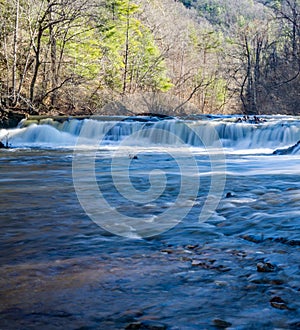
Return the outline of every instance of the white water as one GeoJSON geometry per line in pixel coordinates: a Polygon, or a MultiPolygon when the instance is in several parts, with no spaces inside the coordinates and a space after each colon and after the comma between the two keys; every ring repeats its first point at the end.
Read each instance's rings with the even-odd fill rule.
{"type": "MultiPolygon", "coordinates": [[[[50,119],[41,121],[39,125],[35,124],[25,127],[26,121],[21,123],[19,128],[7,130],[0,130],[0,139],[4,144],[7,140],[10,147],[43,147],[50,148],[73,147],[79,144],[88,146],[97,144],[108,145],[120,143],[133,146],[155,146],[159,145],[175,147],[181,144],[196,147],[211,147],[218,146],[219,140],[228,153],[248,153],[252,154],[261,153],[271,153],[276,149],[289,147],[300,141],[300,119],[296,117],[281,117],[276,116],[268,118],[265,122],[255,124],[242,122],[237,124],[234,117],[224,117],[213,119],[186,121],[174,119],[168,120],[143,122],[133,121],[120,121],[113,117],[106,121],[90,119],[81,120],[73,119],[60,123],[50,119]]],[[[300,151],[294,150],[293,153],[300,151]]]]}

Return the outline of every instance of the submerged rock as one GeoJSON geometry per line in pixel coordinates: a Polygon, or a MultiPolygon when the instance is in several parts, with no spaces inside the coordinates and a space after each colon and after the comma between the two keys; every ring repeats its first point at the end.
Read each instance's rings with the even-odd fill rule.
{"type": "Polygon", "coordinates": [[[189,250],[194,250],[199,247],[199,244],[193,245],[194,244],[189,244],[185,246],[187,247],[186,248],[189,250]]]}
{"type": "Polygon", "coordinates": [[[216,260],[212,259],[202,260],[204,259],[197,260],[199,259],[195,259],[191,261],[191,266],[196,267],[194,266],[209,270],[214,270],[222,272],[226,272],[231,270],[231,268],[226,266],[222,264],[215,264],[216,260]]]}
{"type": "Polygon", "coordinates": [[[278,309],[284,310],[288,310],[289,308],[286,303],[281,297],[277,296],[276,296],[274,297],[270,300],[270,302],[271,306],[278,309]]]}
{"type": "Polygon", "coordinates": [[[240,237],[245,240],[255,243],[260,243],[264,241],[264,236],[262,235],[244,234],[246,235],[241,235],[240,237]]]}
{"type": "Polygon", "coordinates": [[[257,271],[260,272],[274,272],[276,270],[276,266],[275,266],[268,262],[260,262],[258,263],[257,264],[257,271]]]}
{"type": "Polygon", "coordinates": [[[272,153],[275,155],[284,155],[293,154],[295,152],[300,150],[300,139],[296,144],[287,148],[279,149],[276,150],[272,153]]]}
{"type": "Polygon", "coordinates": [[[146,321],[138,322],[133,322],[129,324],[124,328],[127,330],[137,329],[146,330],[163,330],[167,329],[167,325],[166,325],[162,323],[150,320],[144,320],[146,321]]]}
{"type": "Polygon", "coordinates": [[[267,239],[267,240],[280,243],[285,244],[291,246],[300,246],[300,240],[296,239],[291,239],[291,240],[287,238],[283,237],[271,237],[267,239]]]}
{"type": "Polygon", "coordinates": [[[142,323],[140,322],[133,322],[129,324],[124,328],[127,330],[141,329],[142,323]]]}
{"type": "Polygon", "coordinates": [[[214,326],[221,329],[225,329],[231,326],[232,325],[231,323],[221,319],[216,318],[218,319],[214,319],[213,322],[214,326]]]}
{"type": "Polygon", "coordinates": [[[299,321],[293,322],[289,324],[289,328],[292,329],[296,329],[294,330],[298,329],[299,330],[300,328],[300,319],[299,321]]]}
{"type": "Polygon", "coordinates": [[[249,275],[248,281],[255,284],[260,285],[281,285],[285,283],[284,279],[280,277],[276,276],[263,276],[260,274],[254,274],[250,276],[249,275]]]}
{"type": "Polygon", "coordinates": [[[141,329],[158,330],[163,330],[167,329],[167,325],[164,324],[156,321],[148,320],[147,321],[143,321],[142,323],[142,327],[141,329]]]}

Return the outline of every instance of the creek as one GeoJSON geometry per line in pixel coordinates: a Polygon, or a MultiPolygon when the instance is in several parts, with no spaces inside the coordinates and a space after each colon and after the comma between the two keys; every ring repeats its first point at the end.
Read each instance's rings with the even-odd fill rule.
{"type": "Polygon", "coordinates": [[[7,138],[11,148],[0,150],[0,217],[2,229],[0,235],[0,329],[123,329],[127,328],[154,329],[300,329],[300,266],[299,262],[300,242],[300,152],[297,147],[291,149],[300,139],[300,118],[283,116],[265,117],[261,123],[239,122],[232,116],[201,117],[190,120],[146,118],[135,120],[130,118],[76,119],[60,122],[48,118],[38,122],[22,122],[17,129],[0,130],[0,140],[7,138]],[[289,149],[286,154],[272,154],[277,149],[289,149]]]}

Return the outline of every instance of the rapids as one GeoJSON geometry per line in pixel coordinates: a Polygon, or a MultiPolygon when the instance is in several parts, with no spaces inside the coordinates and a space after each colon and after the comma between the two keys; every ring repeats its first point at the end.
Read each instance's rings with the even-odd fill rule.
{"type": "Polygon", "coordinates": [[[7,139],[12,147],[49,147],[54,148],[75,146],[79,134],[84,139],[87,145],[91,144],[90,140],[97,140],[103,144],[118,142],[134,134],[135,139],[127,139],[128,144],[135,145],[140,141],[142,145],[151,145],[155,144],[172,146],[181,143],[196,147],[203,147],[203,141],[209,142],[209,146],[213,146],[217,139],[221,141],[223,147],[227,149],[240,150],[261,150],[268,153],[279,148],[289,147],[297,143],[300,139],[300,119],[292,116],[281,116],[263,117],[264,120],[256,124],[251,122],[237,122],[237,117],[223,116],[202,116],[198,119],[190,120],[175,119],[157,120],[147,116],[144,121],[127,120],[129,117],[98,117],[80,120],[71,118],[62,122],[51,119],[44,119],[30,125],[30,121],[23,120],[17,129],[7,130],[0,130],[0,140],[7,139]],[[212,129],[218,133],[212,135],[212,129]]]}

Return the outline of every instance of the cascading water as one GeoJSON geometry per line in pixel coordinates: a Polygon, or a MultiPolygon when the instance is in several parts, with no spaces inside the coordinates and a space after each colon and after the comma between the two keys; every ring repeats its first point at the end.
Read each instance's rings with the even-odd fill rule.
{"type": "Polygon", "coordinates": [[[162,145],[174,146],[180,142],[195,147],[202,147],[205,140],[213,147],[217,139],[221,141],[224,148],[238,150],[263,149],[269,152],[279,148],[286,148],[296,144],[300,139],[300,122],[297,117],[270,117],[264,122],[256,124],[244,122],[236,122],[234,117],[223,117],[201,120],[185,120],[173,119],[156,121],[149,117],[139,121],[128,120],[129,116],[122,119],[111,117],[104,120],[88,119],[81,120],[71,119],[61,122],[50,119],[42,120],[38,123],[27,125],[26,120],[20,123],[19,128],[0,131],[0,140],[7,139],[12,147],[26,146],[31,147],[37,146],[52,147],[69,147],[74,146],[79,135],[86,144],[97,141],[103,144],[110,144],[126,140],[126,144],[133,145],[162,145]],[[211,134],[215,130],[218,134],[211,134]],[[133,134],[134,138],[130,139],[133,134]]]}

